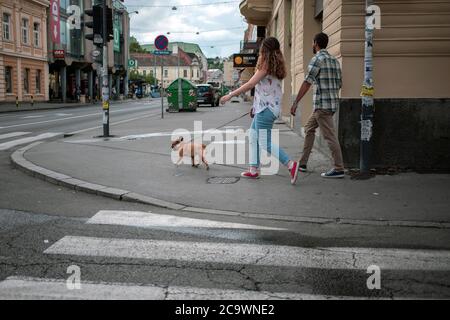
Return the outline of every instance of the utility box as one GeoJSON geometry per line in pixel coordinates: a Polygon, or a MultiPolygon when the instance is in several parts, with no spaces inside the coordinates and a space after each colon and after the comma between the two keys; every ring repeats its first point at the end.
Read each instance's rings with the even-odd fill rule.
{"type": "Polygon", "coordinates": [[[191,111],[196,111],[197,107],[197,89],[196,85],[187,80],[182,78],[178,78],[169,85],[167,89],[168,108],[169,112],[178,112],[182,110],[191,111]],[[181,91],[181,99],[179,99],[178,91],[181,91]]]}

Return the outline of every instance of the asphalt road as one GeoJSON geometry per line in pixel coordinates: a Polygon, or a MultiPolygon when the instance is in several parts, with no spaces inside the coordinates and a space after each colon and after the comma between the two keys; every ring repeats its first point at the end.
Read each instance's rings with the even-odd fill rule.
{"type": "MultiPolygon", "coordinates": [[[[450,298],[450,234],[446,229],[363,226],[350,225],[298,223],[178,212],[139,204],[129,203],[73,191],[28,176],[10,167],[9,155],[18,145],[0,152],[0,299],[51,298],[88,298],[207,299],[267,299],[368,298],[450,298]],[[367,282],[369,277],[368,268],[374,265],[380,268],[381,289],[368,289],[367,282]],[[80,278],[81,290],[76,286],[80,278]]],[[[48,132],[68,133],[101,125],[101,110],[83,106],[83,108],[28,112],[0,115],[0,136],[20,132],[30,132],[21,136],[5,138],[2,143],[48,132]]],[[[159,100],[150,103],[136,102],[114,106],[111,122],[126,121],[147,116],[159,116],[159,100]]],[[[92,130],[93,136],[101,133],[101,129],[92,130]]]]}

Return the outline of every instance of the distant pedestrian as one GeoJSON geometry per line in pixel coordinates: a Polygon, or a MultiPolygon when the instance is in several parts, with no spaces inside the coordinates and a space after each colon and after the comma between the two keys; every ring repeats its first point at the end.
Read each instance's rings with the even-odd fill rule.
{"type": "Polygon", "coordinates": [[[253,119],[249,136],[251,153],[249,170],[242,173],[241,176],[248,178],[259,178],[260,158],[260,148],[266,149],[269,154],[272,154],[279,158],[280,162],[287,167],[290,173],[291,184],[295,184],[298,172],[298,163],[291,160],[284,150],[271,142],[271,133],[274,122],[278,117],[280,112],[282,97],[282,81],[286,76],[286,70],[284,58],[280,48],[280,43],[275,37],[269,37],[264,40],[261,47],[257,64],[257,71],[253,77],[244,85],[225,96],[221,97],[221,103],[223,104],[232,98],[255,88],[255,92],[253,106],[250,113],[253,119]]]}
{"type": "Polygon", "coordinates": [[[314,38],[313,47],[313,51],[315,55],[310,62],[305,79],[291,108],[291,114],[295,116],[298,104],[312,85],[314,85],[313,98],[313,102],[314,110],[305,127],[305,139],[302,157],[299,162],[299,167],[300,171],[306,172],[307,168],[307,164],[314,142],[316,129],[319,128],[331,151],[334,162],[334,168],[320,175],[325,178],[344,178],[344,167],[342,154],[340,145],[335,131],[333,117],[339,106],[339,91],[342,86],[341,68],[337,59],[329,54],[326,49],[328,44],[328,36],[324,33],[319,33],[314,38]]]}

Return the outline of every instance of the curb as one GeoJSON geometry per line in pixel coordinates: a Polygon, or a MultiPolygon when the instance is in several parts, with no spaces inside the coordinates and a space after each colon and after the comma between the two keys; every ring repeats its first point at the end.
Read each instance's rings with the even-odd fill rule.
{"type": "Polygon", "coordinates": [[[450,229],[450,222],[414,221],[365,220],[338,218],[304,217],[258,213],[252,213],[229,211],[188,206],[159,199],[140,194],[130,191],[88,182],[38,166],[27,160],[24,156],[25,153],[36,146],[41,144],[45,141],[38,141],[21,148],[12,153],[10,157],[12,166],[29,175],[51,183],[79,191],[124,201],[146,204],[163,208],[188,212],[230,216],[268,220],[272,220],[290,222],[299,222],[321,224],[335,224],[358,225],[385,226],[427,228],[450,229]]]}

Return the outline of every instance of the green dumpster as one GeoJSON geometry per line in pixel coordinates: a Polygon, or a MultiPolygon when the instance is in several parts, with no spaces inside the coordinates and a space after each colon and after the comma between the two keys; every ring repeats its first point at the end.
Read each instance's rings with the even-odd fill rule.
{"type": "Polygon", "coordinates": [[[168,108],[169,112],[177,112],[181,110],[192,111],[196,111],[197,107],[197,89],[196,85],[187,80],[182,78],[178,78],[169,85],[167,89],[168,108]],[[178,92],[181,88],[181,98],[179,102],[178,92]]]}

